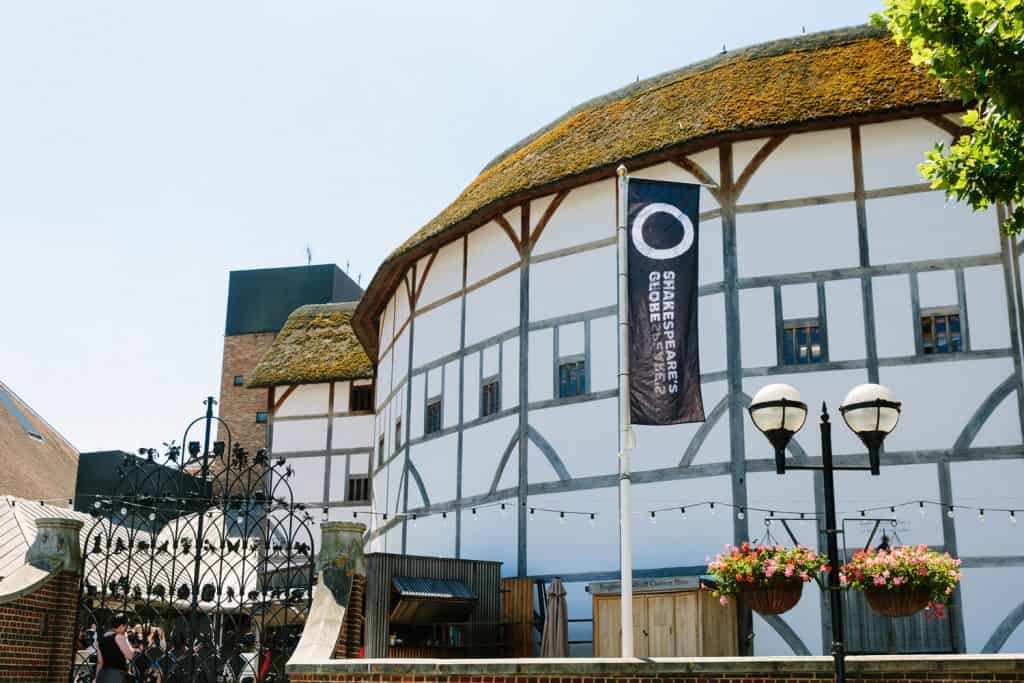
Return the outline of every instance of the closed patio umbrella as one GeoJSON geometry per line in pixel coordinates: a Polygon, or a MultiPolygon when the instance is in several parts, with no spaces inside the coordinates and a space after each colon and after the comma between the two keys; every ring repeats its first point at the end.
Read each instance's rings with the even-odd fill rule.
{"type": "Polygon", "coordinates": [[[555,577],[552,581],[547,594],[546,603],[546,617],[543,629],[541,645],[541,657],[568,657],[568,623],[566,593],[561,580],[555,577]]]}

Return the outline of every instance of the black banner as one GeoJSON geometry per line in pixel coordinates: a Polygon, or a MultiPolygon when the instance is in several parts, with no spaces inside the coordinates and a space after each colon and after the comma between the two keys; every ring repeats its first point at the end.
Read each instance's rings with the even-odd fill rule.
{"type": "Polygon", "coordinates": [[[628,185],[628,273],[630,348],[630,394],[632,423],[646,425],[664,425],[703,421],[705,417],[701,393],[698,336],[698,235],[699,185],[636,179],[630,179],[628,185]]]}

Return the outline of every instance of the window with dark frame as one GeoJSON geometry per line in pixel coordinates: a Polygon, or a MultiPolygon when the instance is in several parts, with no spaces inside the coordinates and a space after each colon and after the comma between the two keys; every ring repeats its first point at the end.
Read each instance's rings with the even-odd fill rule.
{"type": "Polygon", "coordinates": [[[500,411],[500,383],[497,377],[486,379],[481,388],[481,394],[480,413],[481,417],[492,415],[500,411]]]}
{"type": "Polygon", "coordinates": [[[353,385],[350,389],[350,399],[349,412],[365,412],[372,411],[373,407],[373,385],[353,385]]]}
{"type": "Polygon", "coordinates": [[[426,408],[425,422],[424,429],[425,434],[430,434],[441,430],[441,399],[438,397],[428,401],[426,408]]]}
{"type": "Polygon", "coordinates": [[[922,310],[920,318],[921,334],[921,353],[928,355],[932,354],[961,352],[963,348],[960,312],[958,307],[946,307],[922,310]]]}
{"type": "Polygon", "coordinates": [[[237,387],[238,386],[244,386],[244,375],[235,375],[233,378],[233,385],[237,387]]]}
{"type": "Polygon", "coordinates": [[[827,358],[825,338],[822,333],[819,319],[815,318],[784,321],[783,327],[781,349],[782,353],[781,364],[786,365],[806,365],[824,362],[827,358]]]}
{"type": "Polygon", "coordinates": [[[349,475],[346,494],[346,502],[369,502],[370,498],[369,493],[370,489],[368,475],[349,475]]]}
{"type": "Polygon", "coordinates": [[[568,360],[560,362],[559,369],[559,397],[564,398],[585,394],[587,392],[586,381],[586,369],[584,360],[568,360]]]}
{"type": "Polygon", "coordinates": [[[255,420],[257,424],[266,424],[268,421],[268,413],[264,411],[257,411],[255,420]]]}

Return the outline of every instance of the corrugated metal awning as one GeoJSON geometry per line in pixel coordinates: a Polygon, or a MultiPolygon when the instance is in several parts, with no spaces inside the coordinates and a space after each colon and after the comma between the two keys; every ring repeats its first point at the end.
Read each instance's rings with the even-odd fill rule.
{"type": "Polygon", "coordinates": [[[396,591],[403,597],[426,599],[477,600],[477,596],[470,587],[461,581],[404,577],[392,577],[393,585],[396,591]]]}
{"type": "Polygon", "coordinates": [[[391,623],[412,624],[433,624],[462,622],[470,616],[478,601],[478,596],[468,585],[461,581],[436,579],[401,577],[392,577],[392,586],[396,594],[390,616],[391,623]]]}

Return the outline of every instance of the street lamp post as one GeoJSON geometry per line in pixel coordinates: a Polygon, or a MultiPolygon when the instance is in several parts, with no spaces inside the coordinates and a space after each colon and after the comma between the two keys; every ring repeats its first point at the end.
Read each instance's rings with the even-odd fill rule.
{"type": "Polygon", "coordinates": [[[828,575],[828,587],[831,609],[831,651],[834,661],[835,681],[845,683],[845,647],[842,597],[840,593],[838,539],[840,532],[836,521],[834,475],[835,470],[870,471],[873,476],[880,473],[880,450],[882,443],[898,422],[901,404],[894,399],[889,389],[878,384],[861,384],[849,392],[839,409],[847,425],[868,448],[869,466],[834,466],[833,461],[830,418],[824,401],[820,418],[821,466],[786,465],[785,449],[793,435],[802,428],[807,416],[807,407],[794,387],[783,384],[773,384],[764,387],[755,395],[748,410],[753,423],[768,439],[775,449],[776,473],[782,475],[788,470],[815,470],[823,472],[823,490],[828,561],[831,569],[828,575]]]}

